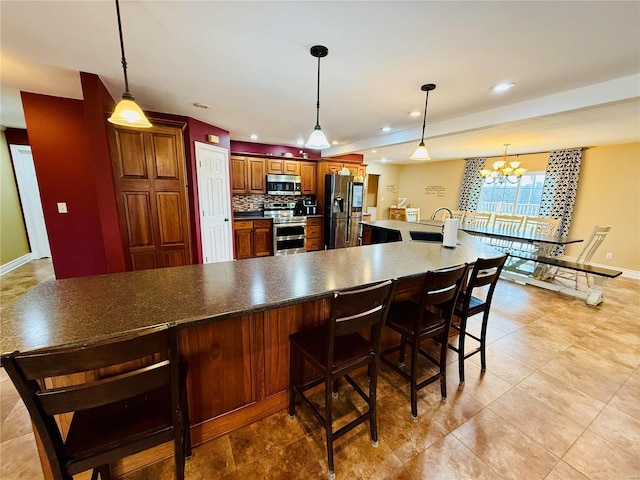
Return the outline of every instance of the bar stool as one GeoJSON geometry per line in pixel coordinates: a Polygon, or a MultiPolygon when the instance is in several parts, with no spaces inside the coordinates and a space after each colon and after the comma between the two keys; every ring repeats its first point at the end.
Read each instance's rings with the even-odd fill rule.
{"type": "Polygon", "coordinates": [[[460,384],[464,384],[465,379],[464,368],[464,360],[480,352],[481,356],[481,371],[486,372],[486,334],[490,308],[496,285],[508,255],[504,255],[499,257],[490,259],[477,259],[470,274],[466,285],[455,308],[455,315],[459,317],[459,326],[452,323],[452,329],[459,331],[457,347],[448,343],[448,348],[458,353],[459,374],[460,384]],[[483,312],[480,338],[467,331],[467,324],[469,317],[483,312]],[[465,340],[467,336],[478,342],[479,346],[471,352],[465,353],[465,340]],[[488,285],[488,289],[481,296],[473,296],[475,290],[488,285]]]}
{"type": "Polygon", "coordinates": [[[191,456],[191,448],[186,390],[186,369],[179,364],[175,327],[164,326],[142,331],[130,336],[84,345],[43,350],[24,353],[16,352],[2,356],[1,361],[25,404],[41,441],[55,480],[68,480],[81,472],[92,470],[92,479],[111,480],[110,464],[123,458],[169,441],[174,443],[176,479],[184,480],[185,457],[191,456]],[[135,362],[135,366],[123,372],[124,362],[135,362]],[[61,420],[60,425],[68,424],[68,429],[61,430],[56,419],[61,420]]]}
{"type": "Polygon", "coordinates": [[[371,444],[377,448],[376,402],[377,370],[380,348],[381,331],[389,308],[390,299],[396,282],[390,280],[367,287],[334,292],[331,301],[331,315],[327,323],[318,327],[290,335],[290,374],[288,414],[292,420],[295,415],[295,399],[298,394],[310,408],[325,430],[327,451],[329,478],[335,479],[333,451],[333,441],[363,422],[369,420],[371,444]],[[333,431],[332,403],[334,387],[340,377],[344,377],[355,390],[368,404],[368,410],[337,431],[333,431]],[[311,402],[304,392],[323,383],[325,391],[325,407],[323,413],[311,402]],[[369,391],[367,395],[348,373],[365,366],[368,367],[369,391]],[[321,377],[303,384],[302,372],[305,360],[321,373],[321,377]],[[370,340],[365,339],[359,332],[365,329],[370,329],[370,340]]]}
{"type": "Polygon", "coordinates": [[[446,401],[446,357],[450,324],[455,304],[466,269],[466,264],[448,269],[427,272],[424,281],[418,301],[407,300],[391,305],[387,319],[386,326],[400,334],[402,343],[381,352],[381,361],[411,383],[410,399],[412,420],[417,421],[417,391],[440,379],[442,400],[446,401]],[[438,373],[418,383],[417,366],[419,354],[438,367],[438,373]],[[438,360],[420,347],[422,341],[429,338],[437,340],[440,344],[440,353],[438,360]],[[405,347],[408,343],[410,347],[410,373],[403,371],[405,347]],[[399,350],[399,355],[397,364],[390,361],[387,356],[399,350]]]}

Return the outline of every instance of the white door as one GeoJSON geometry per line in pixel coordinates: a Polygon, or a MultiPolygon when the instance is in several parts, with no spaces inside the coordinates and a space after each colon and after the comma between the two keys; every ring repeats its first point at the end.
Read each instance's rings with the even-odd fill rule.
{"type": "Polygon", "coordinates": [[[231,218],[232,204],[230,189],[229,158],[227,150],[204,143],[195,142],[198,192],[200,211],[200,225],[203,259],[204,263],[220,262],[233,260],[233,234],[231,218]]]}
{"type": "Polygon", "coordinates": [[[10,145],[11,154],[17,181],[20,199],[24,216],[27,233],[32,252],[32,259],[37,259],[45,257],[51,257],[51,254],[38,184],[31,150],[31,146],[19,145],[10,145]]]}

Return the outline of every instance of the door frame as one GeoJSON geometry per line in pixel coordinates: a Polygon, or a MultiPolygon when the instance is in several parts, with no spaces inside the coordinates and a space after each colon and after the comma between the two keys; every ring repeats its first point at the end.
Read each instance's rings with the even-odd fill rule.
{"type": "Polygon", "coordinates": [[[35,172],[35,167],[31,147],[26,145],[9,144],[21,205],[31,252],[31,259],[36,259],[52,256],[45,223],[42,203],[36,176],[29,173],[30,168],[35,172]]]}

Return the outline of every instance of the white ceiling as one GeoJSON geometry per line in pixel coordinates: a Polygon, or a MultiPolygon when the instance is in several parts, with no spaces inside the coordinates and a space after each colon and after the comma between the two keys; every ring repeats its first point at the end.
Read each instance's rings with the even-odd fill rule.
{"type": "MultiPolygon", "coordinates": [[[[426,142],[433,160],[502,154],[504,143],[511,143],[510,153],[528,153],[553,149],[640,141],[640,1],[508,1],[352,1],[120,1],[131,94],[144,109],[189,116],[231,131],[232,140],[250,141],[249,134],[259,134],[258,142],[286,145],[307,137],[315,123],[317,61],[308,51],[313,44],[327,45],[330,54],[321,60],[321,100],[320,123],[330,139],[340,143],[322,155],[363,152],[366,162],[381,161],[406,164],[421,135],[422,117],[410,117],[407,112],[424,109],[425,94],[419,89],[424,82],[438,85],[429,97],[426,142]],[[489,87],[501,81],[514,81],[517,87],[501,95],[492,94],[489,87]],[[211,106],[206,110],[193,107],[195,101],[211,106]],[[381,133],[382,126],[392,126],[391,133],[381,133]]],[[[98,74],[115,100],[124,92],[114,1],[0,1],[1,26],[1,71],[0,123],[5,126],[25,128],[19,90],[82,99],[78,70],[98,74]]]]}

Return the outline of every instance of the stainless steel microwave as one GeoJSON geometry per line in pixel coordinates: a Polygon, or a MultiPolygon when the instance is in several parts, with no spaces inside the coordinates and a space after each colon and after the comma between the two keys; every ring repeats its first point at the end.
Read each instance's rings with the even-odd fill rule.
{"type": "Polygon", "coordinates": [[[267,194],[274,195],[301,195],[301,177],[296,175],[290,175],[268,174],[266,177],[266,188],[267,194]]]}

